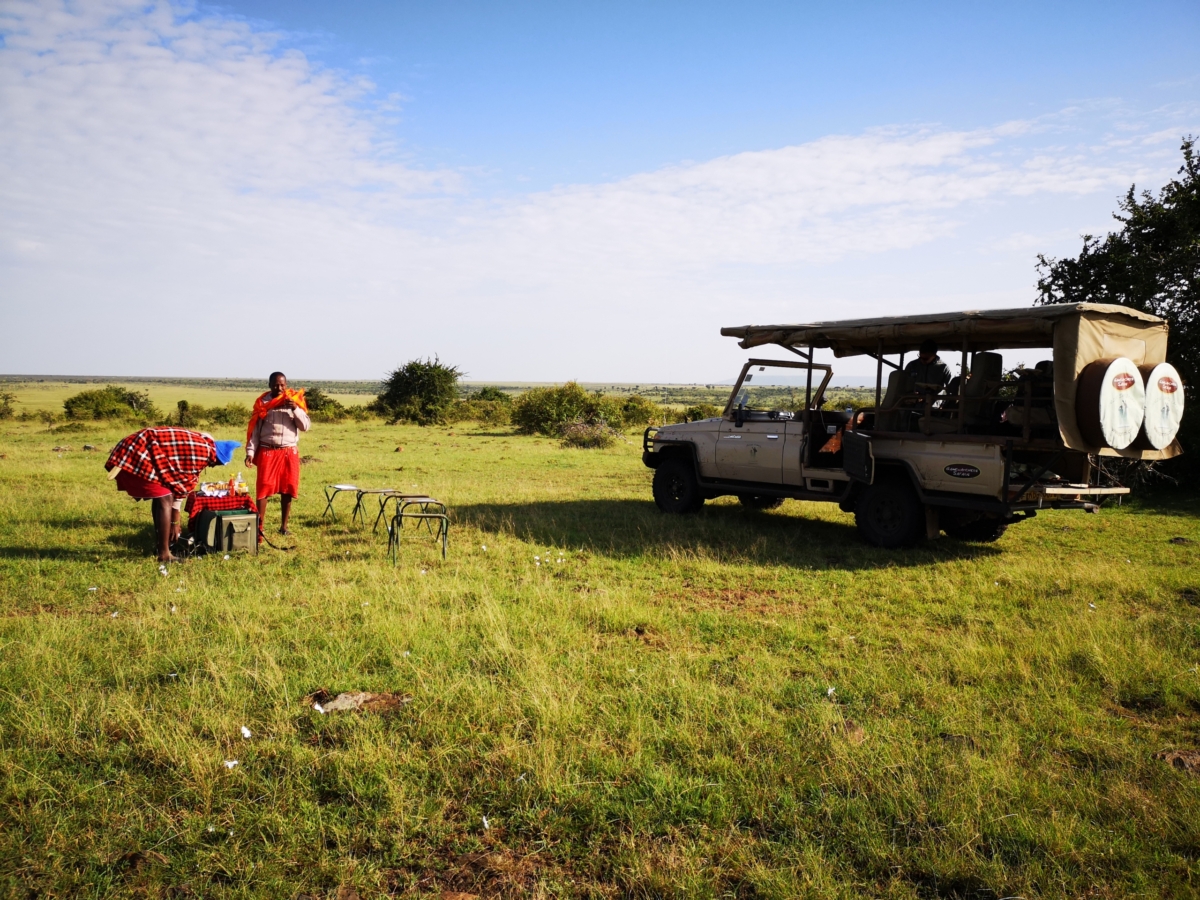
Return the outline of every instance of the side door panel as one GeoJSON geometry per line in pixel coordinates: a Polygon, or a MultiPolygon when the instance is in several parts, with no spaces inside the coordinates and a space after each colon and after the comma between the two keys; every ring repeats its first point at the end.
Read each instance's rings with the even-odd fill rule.
{"type": "Polygon", "coordinates": [[[719,478],[777,484],[782,483],[783,462],[786,442],[785,422],[745,422],[739,429],[732,421],[724,421],[722,425],[716,448],[716,465],[719,478]]]}

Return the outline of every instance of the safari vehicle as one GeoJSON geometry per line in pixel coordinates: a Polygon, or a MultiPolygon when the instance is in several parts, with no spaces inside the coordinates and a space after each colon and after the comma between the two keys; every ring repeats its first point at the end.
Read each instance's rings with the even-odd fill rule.
{"type": "Polygon", "coordinates": [[[799,359],[749,359],[743,367],[721,417],[645,430],[642,461],[654,470],[653,495],[659,508],[672,514],[698,511],[705,500],[732,494],[753,509],[775,508],[786,498],[833,502],[854,515],[861,536],[878,547],[902,547],[944,533],[964,540],[995,541],[1011,525],[1047,508],[1095,511],[1102,496],[1127,493],[1129,488],[1103,484],[1098,456],[1159,460],[1182,452],[1175,437],[1183,410],[1183,385],[1176,370],[1166,362],[1167,325],[1155,316],[1115,305],[1078,303],[1008,310],[990,310],[802,324],[722,328],[746,349],[776,345],[794,353],[799,359]],[[813,361],[816,348],[832,349],[835,358],[868,355],[876,361],[875,406],[861,410],[824,408],[833,367],[813,361]],[[905,358],[928,339],[960,357],[962,374],[948,387],[914,383],[904,371],[905,358]],[[1002,350],[1028,351],[1046,347],[1049,359],[1006,375],[1002,350]]]}

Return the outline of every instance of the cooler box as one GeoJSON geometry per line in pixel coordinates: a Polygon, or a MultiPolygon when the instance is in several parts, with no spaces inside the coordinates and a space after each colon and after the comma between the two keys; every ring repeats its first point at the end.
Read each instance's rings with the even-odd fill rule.
{"type": "Polygon", "coordinates": [[[197,544],[205,547],[210,552],[244,550],[256,555],[258,546],[257,537],[257,528],[258,518],[255,513],[244,510],[226,510],[220,511],[206,510],[198,515],[192,529],[197,544]]]}

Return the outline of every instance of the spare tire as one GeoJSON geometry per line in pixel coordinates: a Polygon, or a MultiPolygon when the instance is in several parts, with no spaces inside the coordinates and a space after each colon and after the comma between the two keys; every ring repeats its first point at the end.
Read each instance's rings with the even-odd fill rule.
{"type": "Polygon", "coordinates": [[[1143,375],[1129,358],[1119,358],[1098,360],[1086,366],[1080,374],[1076,399],[1076,417],[1080,432],[1089,444],[1099,447],[1110,447],[1118,450],[1127,448],[1138,438],[1145,413],[1146,399],[1143,375]]]}
{"type": "Polygon", "coordinates": [[[1173,442],[1179,429],[1185,403],[1183,383],[1175,367],[1166,362],[1153,366],[1142,366],[1140,370],[1145,380],[1145,415],[1140,443],[1145,443],[1155,449],[1165,449],[1173,442]]]}

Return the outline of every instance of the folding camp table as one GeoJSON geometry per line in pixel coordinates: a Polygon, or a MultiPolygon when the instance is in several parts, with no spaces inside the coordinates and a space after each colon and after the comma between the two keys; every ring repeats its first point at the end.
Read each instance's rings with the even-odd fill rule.
{"type": "Polygon", "coordinates": [[[335,484],[333,485],[327,485],[324,490],[327,501],[327,505],[321,517],[323,518],[328,514],[334,522],[336,520],[336,515],[333,505],[334,500],[339,493],[344,492],[358,492],[357,486],[346,484],[335,484]]]}
{"type": "Polygon", "coordinates": [[[396,503],[393,517],[388,527],[389,540],[388,554],[394,565],[398,563],[398,558],[402,527],[406,519],[412,520],[418,530],[423,524],[427,531],[441,542],[442,556],[446,558],[447,553],[449,522],[447,506],[437,499],[426,496],[407,495],[394,497],[396,503]],[[410,512],[409,507],[418,507],[418,511],[410,512]]]}

